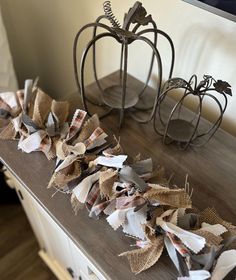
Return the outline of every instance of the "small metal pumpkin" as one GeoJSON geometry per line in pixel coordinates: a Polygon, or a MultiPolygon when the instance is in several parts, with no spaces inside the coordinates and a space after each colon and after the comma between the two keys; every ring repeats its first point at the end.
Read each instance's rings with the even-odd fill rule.
{"type": "Polygon", "coordinates": [[[154,120],[154,130],[163,137],[163,142],[167,143],[175,141],[179,143],[184,150],[191,145],[197,146],[201,146],[207,143],[215,133],[220,126],[225,111],[227,106],[227,95],[232,96],[230,85],[226,82],[221,80],[216,80],[212,77],[208,75],[204,75],[203,79],[198,83],[196,75],[193,75],[188,82],[181,78],[174,78],[170,79],[164,84],[162,92],[158,99],[156,109],[156,116],[154,120]],[[206,97],[212,100],[219,110],[219,115],[210,126],[202,125],[203,105],[206,97]],[[176,94],[182,93],[181,98],[177,101],[173,101],[173,106],[169,114],[166,114],[166,108],[162,111],[167,97],[172,90],[176,94]],[[194,112],[186,114],[186,109],[183,105],[187,98],[193,96],[194,96],[198,99],[197,110],[194,112]],[[212,93],[221,93],[218,96],[212,93]]]}

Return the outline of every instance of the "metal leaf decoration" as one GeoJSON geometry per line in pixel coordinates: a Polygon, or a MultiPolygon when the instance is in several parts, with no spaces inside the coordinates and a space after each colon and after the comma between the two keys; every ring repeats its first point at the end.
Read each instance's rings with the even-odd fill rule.
{"type": "Polygon", "coordinates": [[[231,86],[228,82],[220,80],[218,80],[212,85],[214,86],[216,91],[220,93],[224,93],[229,95],[232,96],[231,86]]]}

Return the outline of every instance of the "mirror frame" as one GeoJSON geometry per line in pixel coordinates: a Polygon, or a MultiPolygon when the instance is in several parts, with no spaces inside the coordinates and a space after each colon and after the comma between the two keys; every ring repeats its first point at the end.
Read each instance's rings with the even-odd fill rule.
{"type": "Polygon", "coordinates": [[[232,21],[236,22],[236,15],[231,14],[225,11],[211,6],[205,3],[195,0],[183,0],[183,1],[198,7],[208,11],[217,15],[223,17],[232,21]]]}

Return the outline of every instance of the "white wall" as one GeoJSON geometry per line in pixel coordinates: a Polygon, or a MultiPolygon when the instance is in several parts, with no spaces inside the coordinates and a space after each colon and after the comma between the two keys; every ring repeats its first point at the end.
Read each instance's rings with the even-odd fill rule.
{"type": "Polygon", "coordinates": [[[8,41],[6,34],[5,26],[4,26],[1,14],[1,6],[0,9],[0,92],[10,91],[12,90],[13,91],[17,90],[17,85],[16,78],[13,66],[12,59],[10,52],[8,41]]]}
{"type": "MultiPolygon", "coordinates": [[[[102,14],[102,0],[49,0],[23,0],[19,1],[13,0],[0,0],[15,64],[16,70],[21,86],[25,78],[39,75],[41,79],[41,84],[51,94],[55,96],[63,96],[67,93],[75,91],[72,62],[72,49],[73,39],[77,30],[86,23],[94,21],[96,17],[102,14]]],[[[194,73],[201,77],[205,74],[209,74],[218,79],[226,80],[232,85],[233,95],[229,102],[223,125],[225,129],[236,135],[236,118],[234,112],[236,105],[236,23],[230,21],[179,0],[143,0],[142,2],[147,11],[152,14],[159,27],[170,35],[174,42],[176,50],[176,61],[174,75],[187,79],[194,73]]],[[[102,76],[118,68],[118,49],[115,44],[107,43],[99,50],[100,54],[98,59],[100,76],[102,76]]],[[[146,62],[145,58],[148,54],[148,50],[144,47],[131,48],[129,72],[141,80],[145,80],[146,62]]],[[[112,3],[114,12],[121,21],[123,19],[123,15],[134,2],[130,0],[113,0],[112,3]]],[[[160,46],[161,52],[168,63],[168,50],[163,42],[160,46]]],[[[80,50],[88,39],[89,35],[82,37],[80,50]]],[[[215,113],[210,104],[208,110],[210,116],[215,113]]],[[[91,73],[87,71],[87,82],[91,82],[91,73]]]]}

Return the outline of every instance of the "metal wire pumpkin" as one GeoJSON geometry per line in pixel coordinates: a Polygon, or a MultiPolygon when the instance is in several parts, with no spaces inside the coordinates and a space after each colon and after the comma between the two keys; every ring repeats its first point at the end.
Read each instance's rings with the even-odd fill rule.
{"type": "Polygon", "coordinates": [[[204,75],[203,79],[198,83],[196,75],[193,75],[188,82],[181,78],[174,78],[170,79],[164,84],[162,92],[158,99],[156,109],[156,116],[154,120],[154,125],[155,131],[163,137],[163,142],[167,143],[175,141],[181,144],[181,147],[185,149],[191,145],[194,146],[201,146],[207,143],[212,137],[220,126],[228,103],[227,95],[232,95],[230,86],[227,82],[220,80],[216,80],[212,77],[208,75],[204,75]],[[219,110],[219,114],[215,121],[206,128],[202,128],[203,108],[204,102],[206,97],[211,99],[219,110]],[[166,114],[166,110],[161,110],[165,105],[166,100],[171,91],[179,95],[179,91],[182,91],[182,97],[177,101],[172,101],[173,105],[169,114],[166,114]],[[194,112],[186,114],[186,109],[184,105],[186,98],[193,96],[197,98],[198,102],[197,110],[194,112]],[[190,115],[192,119],[188,119],[190,115]]]}
{"type": "Polygon", "coordinates": [[[139,118],[130,110],[130,115],[139,122],[146,123],[153,119],[158,98],[161,92],[162,76],[162,63],[161,56],[157,47],[157,37],[165,37],[170,47],[171,53],[171,59],[169,73],[169,78],[171,78],[173,70],[175,57],[174,45],[170,37],[164,32],[158,29],[155,22],[142,6],[141,2],[136,2],[132,8],[131,7],[124,17],[123,25],[117,20],[112,11],[110,1],[105,1],[103,6],[104,8],[104,15],[99,16],[95,22],[87,24],[80,29],[76,35],[74,42],[73,54],[74,72],[77,86],[82,98],[84,108],[91,116],[91,113],[88,107],[88,103],[92,103],[93,105],[106,107],[107,111],[100,116],[101,118],[106,116],[114,109],[120,110],[119,125],[121,126],[124,116],[124,112],[130,108],[137,109],[136,105],[140,99],[144,94],[150,79],[153,69],[155,59],[157,63],[157,70],[158,80],[156,88],[156,95],[151,108],[145,108],[151,112],[145,117],[139,118]],[[121,45],[120,68],[120,76],[117,83],[107,88],[103,88],[98,78],[96,60],[96,43],[100,40],[108,37],[112,38],[121,45]],[[127,86],[128,51],[129,45],[136,41],[142,41],[151,48],[152,52],[150,65],[146,81],[142,89],[138,92],[127,86]],[[85,64],[87,59],[88,53],[91,48],[93,56],[93,72],[96,83],[100,91],[100,95],[95,101],[90,99],[85,90],[85,64]],[[92,38],[88,43],[83,52],[78,70],[78,66],[77,49],[81,34],[85,31],[93,27],[93,34],[92,38]],[[101,20],[106,20],[110,22],[111,26],[101,23],[101,20]],[[140,31],[140,27],[150,25],[152,28],[145,28],[140,31]],[[149,39],[146,34],[153,34],[153,40],[149,39]],[[101,28],[104,32],[97,34],[97,28],[101,28]]]}

